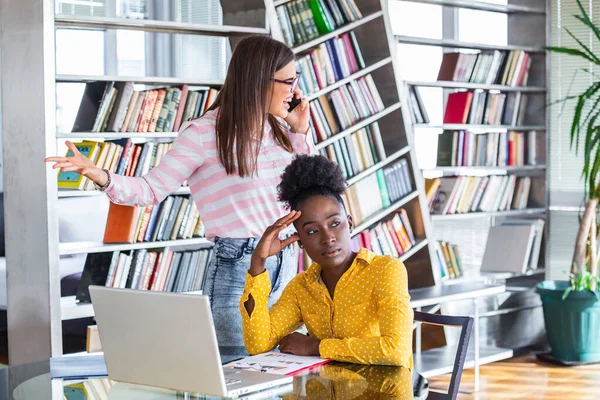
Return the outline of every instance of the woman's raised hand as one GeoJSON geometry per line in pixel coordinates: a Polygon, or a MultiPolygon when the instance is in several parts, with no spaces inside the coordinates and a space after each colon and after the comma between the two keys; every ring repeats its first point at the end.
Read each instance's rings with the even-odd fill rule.
{"type": "Polygon", "coordinates": [[[309,104],[307,99],[302,97],[302,92],[299,87],[296,87],[294,91],[294,97],[297,98],[302,99],[300,104],[295,108],[291,111],[285,119],[294,133],[302,133],[307,134],[309,126],[310,110],[309,104]]]}
{"type": "Polygon", "coordinates": [[[267,228],[256,246],[252,255],[252,260],[250,269],[250,273],[255,276],[264,270],[264,264],[267,258],[278,253],[290,244],[295,242],[298,240],[298,236],[294,235],[282,240],[279,237],[279,233],[300,217],[301,213],[300,211],[293,211],[279,219],[272,225],[267,228]]]}
{"type": "Polygon", "coordinates": [[[69,172],[76,172],[87,177],[102,187],[107,182],[108,178],[106,172],[99,168],[88,158],[79,152],[76,146],[71,141],[66,141],[66,145],[73,154],[73,156],[65,157],[56,156],[52,157],[48,157],[43,161],[48,162],[54,162],[52,169],[62,168],[62,171],[69,172]]]}

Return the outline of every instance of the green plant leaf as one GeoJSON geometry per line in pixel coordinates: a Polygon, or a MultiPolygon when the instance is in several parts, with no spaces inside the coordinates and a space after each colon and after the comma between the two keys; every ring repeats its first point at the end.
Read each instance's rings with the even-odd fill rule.
{"type": "Polygon", "coordinates": [[[597,140],[594,134],[596,131],[595,122],[598,116],[594,116],[584,127],[585,128],[584,147],[584,156],[583,175],[586,180],[588,179],[591,165],[590,163],[590,159],[593,148],[597,140]]]}
{"type": "Polygon", "coordinates": [[[565,31],[583,48],[585,53],[589,56],[593,63],[600,65],[600,59],[595,55],[593,51],[576,37],[569,29],[565,28],[565,31]]]}
{"type": "Polygon", "coordinates": [[[596,109],[600,103],[600,96],[597,96],[596,100],[593,104],[591,108],[586,117],[582,123],[582,125],[586,125],[587,124],[594,113],[596,113],[600,112],[600,111],[596,111],[596,109]]]}
{"type": "Polygon", "coordinates": [[[554,47],[550,46],[545,48],[547,50],[553,52],[567,54],[569,55],[582,57],[587,60],[593,63],[595,63],[595,61],[590,57],[586,54],[580,50],[567,48],[559,47],[554,47]]]}
{"type": "Polygon", "coordinates": [[[569,288],[567,288],[564,292],[562,296],[562,300],[564,301],[568,296],[571,293],[572,289],[570,286],[569,288]]]}
{"type": "Polygon", "coordinates": [[[600,80],[600,75],[596,73],[588,68],[581,68],[581,71],[585,72],[589,74],[593,77],[600,80]]]}
{"type": "Polygon", "coordinates": [[[600,140],[600,128],[596,126],[595,131],[596,132],[595,139],[595,154],[593,160],[591,169],[589,172],[589,178],[587,179],[589,186],[589,195],[592,197],[598,197],[599,194],[595,184],[600,176],[600,145],[598,144],[600,140]]]}
{"type": "Polygon", "coordinates": [[[570,146],[573,147],[573,143],[575,140],[575,154],[578,154],[579,148],[579,134],[581,127],[581,116],[582,112],[587,100],[590,98],[600,90],[600,82],[595,82],[588,87],[585,92],[580,95],[578,99],[573,118],[570,135],[571,135],[570,146]]]}
{"type": "Polygon", "coordinates": [[[598,39],[599,41],[600,39],[600,29],[594,25],[594,24],[591,20],[587,12],[584,8],[580,0],[576,0],[579,8],[581,12],[583,15],[581,16],[575,15],[575,17],[586,25],[591,28],[592,31],[598,39]]]}

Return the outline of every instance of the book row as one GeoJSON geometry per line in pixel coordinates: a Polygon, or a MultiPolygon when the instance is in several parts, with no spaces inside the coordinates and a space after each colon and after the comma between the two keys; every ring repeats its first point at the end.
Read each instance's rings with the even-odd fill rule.
{"type": "MultiPolygon", "coordinates": [[[[108,140],[103,142],[85,141],[74,143],[79,152],[90,159],[98,168],[106,169],[119,175],[140,177],[144,175],[159,163],[172,146],[172,142],[148,142],[140,144],[134,144],[131,139],[108,140]]],[[[59,189],[94,190],[93,182],[79,173],[61,170],[58,171],[57,181],[59,189]]],[[[72,151],[68,150],[66,156],[69,157],[73,155],[72,151]]]]}
{"type": "Polygon", "coordinates": [[[520,50],[504,51],[495,50],[491,51],[484,51],[477,53],[454,52],[444,53],[438,76],[438,81],[448,81],[506,85],[515,87],[527,85],[531,63],[531,57],[527,52],[520,50]]]}
{"type": "Polygon", "coordinates": [[[414,187],[410,177],[411,173],[409,167],[407,159],[404,158],[391,165],[389,165],[362,179],[348,188],[345,194],[345,202],[348,211],[352,216],[356,226],[372,215],[390,206],[412,192],[414,187]]]}
{"type": "Polygon", "coordinates": [[[348,179],[384,160],[386,158],[386,154],[378,124],[374,123],[351,134],[346,136],[342,139],[331,144],[320,150],[321,154],[339,165],[345,178],[348,179]]]}
{"type": "Polygon", "coordinates": [[[416,243],[415,237],[409,220],[408,215],[405,209],[399,209],[392,218],[378,223],[373,227],[360,233],[352,239],[356,248],[364,247],[379,255],[390,255],[397,258],[403,255],[411,249],[416,243]]]}
{"type": "Polygon", "coordinates": [[[299,83],[300,87],[305,94],[309,94],[314,93],[332,84],[357,72],[365,67],[365,63],[357,41],[353,31],[352,31],[326,41],[308,53],[297,58],[296,62],[299,69],[302,73],[299,83]]]}
{"type": "Polygon", "coordinates": [[[430,120],[423,102],[418,89],[416,86],[409,86],[409,101],[408,103],[413,122],[417,124],[425,124],[430,123],[430,120]]]}
{"type": "Polygon", "coordinates": [[[437,166],[470,167],[476,166],[495,167],[537,165],[537,131],[518,132],[520,131],[498,132],[483,134],[477,134],[467,131],[451,131],[447,130],[438,136],[437,166]]]}
{"type": "Polygon", "coordinates": [[[290,46],[298,45],[314,39],[320,36],[331,32],[339,27],[362,18],[362,14],[353,0],[294,0],[276,8],[276,10],[286,43],[290,46]]]}
{"type": "Polygon", "coordinates": [[[318,143],[329,138],[363,120],[383,110],[385,107],[373,80],[371,75],[366,75],[339,88],[310,102],[311,118],[309,122],[314,132],[318,143]]]}
{"type": "Polygon", "coordinates": [[[463,275],[462,264],[458,248],[458,246],[445,241],[436,241],[435,246],[436,254],[439,265],[441,280],[454,279],[463,275]]]}
{"type": "Polygon", "coordinates": [[[520,177],[512,175],[479,177],[469,176],[464,176],[448,178],[438,178],[431,180],[426,180],[426,192],[428,197],[431,214],[460,214],[472,212],[487,212],[517,210],[524,210],[527,206],[531,185],[531,177],[520,177]]]}
{"type": "Polygon", "coordinates": [[[449,94],[445,109],[444,120],[444,124],[473,124],[496,125],[510,125],[514,126],[524,124],[528,99],[528,94],[520,92],[502,93],[497,93],[479,90],[474,91],[460,91],[449,94]]]}
{"type": "Polygon", "coordinates": [[[104,236],[103,243],[125,243],[148,242],[183,239],[187,239],[204,236],[204,226],[195,203],[190,195],[169,195],[159,204],[142,207],[138,206],[127,206],[110,203],[104,236]]]}
{"type": "Polygon", "coordinates": [[[137,250],[106,252],[88,254],[86,260],[76,298],[81,302],[89,302],[89,285],[103,285],[108,287],[171,292],[200,291],[206,266],[210,260],[211,250],[177,251],[168,250],[160,251],[150,251],[146,249],[137,250]]]}
{"type": "Polygon", "coordinates": [[[71,132],[177,132],[183,122],[199,117],[209,108],[217,97],[218,91],[212,88],[193,90],[186,84],[179,87],[168,87],[146,90],[134,90],[133,82],[111,82],[97,81],[87,83],[73,127],[71,132]]]}

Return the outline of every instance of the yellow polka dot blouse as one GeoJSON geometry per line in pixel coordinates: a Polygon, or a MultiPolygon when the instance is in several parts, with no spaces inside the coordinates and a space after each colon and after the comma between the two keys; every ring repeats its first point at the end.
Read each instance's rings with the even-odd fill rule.
{"type": "Polygon", "coordinates": [[[317,372],[296,376],[294,380],[294,393],[280,395],[285,400],[314,399],[359,399],[363,400],[374,399],[399,399],[406,400],[413,399],[412,373],[408,368],[389,366],[348,364],[344,363],[339,365],[329,364],[319,368],[317,372]]]}
{"type": "Polygon", "coordinates": [[[269,311],[267,303],[271,285],[268,273],[263,273],[253,277],[247,273],[245,288],[239,305],[242,318],[245,345],[250,355],[269,351],[276,347],[282,338],[304,324],[311,336],[321,340],[319,348],[321,357],[340,361],[364,364],[397,365],[412,368],[412,334],[413,312],[409,303],[407,272],[402,262],[390,256],[378,256],[365,249],[360,249],[350,268],[343,274],[336,286],[333,301],[325,286],[318,282],[322,267],[314,262],[306,271],[297,275],[284,290],[281,297],[269,311]],[[244,306],[251,293],[255,301],[255,307],[250,318],[244,306]]]}

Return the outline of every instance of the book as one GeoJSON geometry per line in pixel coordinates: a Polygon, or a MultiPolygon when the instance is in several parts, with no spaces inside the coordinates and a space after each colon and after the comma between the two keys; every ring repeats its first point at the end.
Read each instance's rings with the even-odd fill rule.
{"type": "Polygon", "coordinates": [[[530,262],[530,255],[533,246],[536,227],[533,225],[500,225],[490,228],[481,267],[481,272],[507,272],[520,274],[525,272],[530,262]]]}
{"type": "Polygon", "coordinates": [[[135,231],[137,226],[137,222],[141,211],[141,208],[137,206],[127,206],[111,203],[109,209],[103,243],[135,243],[135,231]]]}
{"type": "MultiPolygon", "coordinates": [[[[58,189],[77,189],[82,190],[85,186],[88,179],[76,172],[68,171],[63,171],[61,167],[58,173],[57,182],[58,189]]],[[[95,163],[100,152],[101,144],[97,142],[87,141],[74,144],[77,149],[83,156],[88,157],[91,161],[95,163]]],[[[73,152],[69,149],[65,157],[73,157],[73,152]]]]}
{"type": "Polygon", "coordinates": [[[238,369],[262,372],[288,376],[296,374],[301,371],[323,365],[331,361],[331,360],[313,356],[300,356],[277,352],[268,352],[233,361],[224,365],[224,368],[238,369]]]}
{"type": "Polygon", "coordinates": [[[74,379],[104,376],[108,375],[103,354],[86,354],[84,355],[71,355],[55,357],[50,357],[50,378],[74,379]]]}

